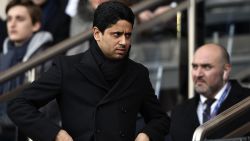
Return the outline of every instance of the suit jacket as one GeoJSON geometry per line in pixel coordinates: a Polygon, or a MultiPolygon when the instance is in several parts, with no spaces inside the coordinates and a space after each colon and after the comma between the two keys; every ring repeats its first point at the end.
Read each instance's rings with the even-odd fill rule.
{"type": "MultiPolygon", "coordinates": [[[[171,117],[171,119],[170,134],[173,141],[191,141],[195,130],[200,124],[198,118],[197,112],[197,108],[199,100],[199,96],[197,95],[193,98],[186,101],[180,105],[176,106],[172,112],[171,117]]],[[[239,102],[245,98],[250,95],[250,89],[245,88],[241,87],[239,83],[235,80],[231,80],[231,86],[232,86],[228,96],[222,104],[218,111],[218,114],[224,111],[235,104],[239,102]]],[[[209,137],[211,137],[211,138],[215,137],[216,138],[224,134],[226,130],[217,132],[218,134],[209,137]]],[[[237,127],[237,125],[230,125],[231,127],[229,128],[237,127]]],[[[246,119],[250,119],[249,115],[246,119]]]]}
{"type": "Polygon", "coordinates": [[[73,137],[74,141],[89,141],[94,138],[97,141],[132,141],[135,137],[135,129],[137,114],[140,112],[144,117],[146,124],[142,131],[148,135],[152,141],[159,141],[164,140],[164,136],[168,131],[170,121],[161,107],[155,95],[149,79],[149,74],[147,69],[143,66],[128,59],[128,66],[120,78],[111,89],[109,87],[89,50],[84,53],[74,56],[61,57],[55,61],[50,69],[39,79],[31,84],[32,85],[19,96],[11,101],[8,106],[8,113],[10,117],[19,128],[30,137],[42,141],[53,141],[58,131],[62,128],[68,132],[73,137]],[[62,127],[60,127],[46,119],[43,116],[37,109],[55,98],[58,102],[61,113],[62,127]]]}

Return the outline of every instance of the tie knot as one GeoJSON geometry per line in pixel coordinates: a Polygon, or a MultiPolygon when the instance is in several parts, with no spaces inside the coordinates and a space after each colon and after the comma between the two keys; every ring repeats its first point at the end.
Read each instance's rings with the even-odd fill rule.
{"type": "Polygon", "coordinates": [[[205,104],[209,107],[217,100],[213,98],[208,98],[205,102],[205,104]]]}

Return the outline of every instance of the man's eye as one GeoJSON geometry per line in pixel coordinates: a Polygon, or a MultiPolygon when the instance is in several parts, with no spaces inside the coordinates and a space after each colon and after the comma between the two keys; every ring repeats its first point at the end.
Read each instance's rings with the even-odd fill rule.
{"type": "Polygon", "coordinates": [[[130,38],[131,36],[131,34],[125,34],[126,39],[127,38],[130,38]]]}
{"type": "Polygon", "coordinates": [[[192,65],[192,66],[193,69],[197,69],[199,67],[196,65],[192,65]]]}
{"type": "Polygon", "coordinates": [[[118,32],[116,32],[112,34],[114,35],[112,36],[118,37],[122,34],[118,32]]]}
{"type": "Polygon", "coordinates": [[[211,68],[211,66],[207,65],[208,66],[204,66],[205,71],[206,70],[210,70],[211,68]]]}
{"type": "Polygon", "coordinates": [[[26,19],[23,17],[17,17],[17,20],[20,21],[24,21],[26,19]]]}

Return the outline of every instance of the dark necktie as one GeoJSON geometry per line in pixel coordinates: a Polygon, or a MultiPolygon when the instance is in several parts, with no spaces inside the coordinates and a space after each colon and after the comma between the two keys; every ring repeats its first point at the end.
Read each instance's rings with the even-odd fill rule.
{"type": "Polygon", "coordinates": [[[207,99],[205,102],[206,106],[205,110],[203,112],[203,123],[204,123],[210,119],[211,117],[211,113],[210,115],[211,111],[211,106],[216,99],[207,99]]]}

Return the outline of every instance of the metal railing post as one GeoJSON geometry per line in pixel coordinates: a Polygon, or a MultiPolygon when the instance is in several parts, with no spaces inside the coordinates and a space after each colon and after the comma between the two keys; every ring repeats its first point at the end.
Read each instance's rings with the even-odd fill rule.
{"type": "Polygon", "coordinates": [[[194,91],[193,89],[194,85],[192,79],[191,71],[192,71],[191,63],[192,63],[194,51],[196,44],[195,46],[196,40],[196,27],[195,29],[196,17],[196,0],[188,0],[190,1],[189,5],[190,4],[188,11],[188,59],[189,57],[188,64],[188,72],[189,70],[188,79],[188,98],[192,98],[194,95],[194,91]]]}

